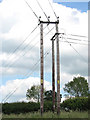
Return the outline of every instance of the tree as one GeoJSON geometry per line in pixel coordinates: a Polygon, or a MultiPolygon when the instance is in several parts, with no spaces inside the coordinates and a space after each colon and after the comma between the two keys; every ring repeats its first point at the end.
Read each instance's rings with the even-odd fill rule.
{"type": "MultiPolygon", "coordinates": [[[[44,97],[45,95],[44,100],[52,101],[52,90],[48,90],[50,91],[46,91],[44,97]]],[[[55,100],[57,100],[57,93],[55,91],[55,100]]],[[[62,98],[62,95],[60,93],[60,98],[62,98]]]]}
{"type": "Polygon", "coordinates": [[[40,86],[38,85],[36,86],[34,85],[30,88],[32,89],[28,89],[26,95],[27,99],[31,99],[32,98],[38,100],[39,103],[40,97],[40,86]]]}
{"type": "Polygon", "coordinates": [[[75,77],[74,76],[73,81],[69,82],[66,84],[65,85],[64,91],[65,91],[71,95],[77,97],[81,97],[79,96],[84,97],[88,96],[89,87],[88,86],[87,80],[83,77],[79,76],[81,77],[75,77]]]}

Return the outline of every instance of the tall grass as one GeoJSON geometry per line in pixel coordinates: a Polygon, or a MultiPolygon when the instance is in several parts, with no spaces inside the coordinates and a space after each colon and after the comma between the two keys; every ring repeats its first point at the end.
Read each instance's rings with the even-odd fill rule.
{"type": "Polygon", "coordinates": [[[2,114],[0,112],[0,120],[2,119],[2,114]]]}
{"type": "MultiPolygon", "coordinates": [[[[80,112],[76,111],[72,112],[69,113],[69,112],[62,111],[58,117],[56,113],[49,112],[45,112],[42,117],[45,118],[88,118],[88,112],[84,111],[86,112],[80,112]]],[[[40,113],[39,112],[36,112],[32,113],[28,113],[24,114],[20,113],[22,114],[18,114],[16,115],[17,114],[12,114],[8,115],[4,114],[1,116],[4,118],[41,118],[40,113]]]]}

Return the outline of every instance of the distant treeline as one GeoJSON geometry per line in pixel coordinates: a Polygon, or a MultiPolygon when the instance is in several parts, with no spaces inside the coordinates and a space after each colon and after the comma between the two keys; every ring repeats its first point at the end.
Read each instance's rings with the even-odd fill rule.
{"type": "MultiPolygon", "coordinates": [[[[18,103],[20,102],[16,103],[4,103],[2,106],[2,111],[4,114],[8,114],[12,113],[17,114],[22,113],[26,113],[31,112],[40,111],[40,103],[30,102],[27,103],[23,102],[18,103]]],[[[51,101],[48,101],[44,102],[44,111],[52,111],[52,102],[51,101]]]]}
{"type": "MultiPolygon", "coordinates": [[[[17,102],[19,103],[4,103],[2,106],[2,111],[4,114],[8,114],[15,113],[13,114],[26,113],[31,112],[40,111],[40,103],[36,103],[32,102],[27,103],[23,102],[21,103],[17,102]]],[[[85,97],[81,98],[83,97],[79,98],[75,98],[66,100],[62,103],[61,104],[61,110],[66,108],[66,107],[70,109],[70,110],[74,110],[85,111],[89,109],[88,106],[88,98],[83,98],[85,97]]],[[[44,104],[44,111],[52,111],[52,101],[45,101],[44,104]]]]}

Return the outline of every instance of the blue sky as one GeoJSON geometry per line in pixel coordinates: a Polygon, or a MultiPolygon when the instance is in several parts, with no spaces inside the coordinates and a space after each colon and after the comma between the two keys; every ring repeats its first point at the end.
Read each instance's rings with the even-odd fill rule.
{"type": "Polygon", "coordinates": [[[82,12],[87,12],[88,8],[88,2],[60,2],[58,3],[71,8],[76,8],[78,10],[82,12]]]}
{"type": "Polygon", "coordinates": [[[90,0],[52,0],[55,2],[89,2],[90,0]]]}
{"type": "Polygon", "coordinates": [[[73,1],[77,1],[77,0],[70,0],[68,1],[71,1],[72,2],[67,2],[68,0],[57,0],[53,0],[53,1],[63,5],[67,7],[74,8],[75,8],[80,11],[83,12],[87,12],[88,8],[88,1],[90,0],[81,0],[82,1],[84,2],[80,2],[80,0],[79,0],[78,1],[79,2],[75,2],[73,1]]]}
{"type": "Polygon", "coordinates": [[[1,3],[3,1],[1,0],[0,0],[1,3]]]}

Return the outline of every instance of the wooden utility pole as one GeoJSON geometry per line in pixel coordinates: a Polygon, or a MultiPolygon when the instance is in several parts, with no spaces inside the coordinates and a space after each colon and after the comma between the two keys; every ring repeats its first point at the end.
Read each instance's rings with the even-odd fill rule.
{"type": "MultiPolygon", "coordinates": [[[[43,101],[44,79],[43,79],[44,77],[43,76],[44,76],[44,68],[43,67],[44,67],[44,62],[43,62],[43,24],[47,24],[48,26],[49,24],[58,24],[59,23],[59,21],[51,22],[51,21],[42,21],[39,19],[39,22],[40,22],[40,58],[41,58],[41,61],[40,61],[40,76],[42,77],[40,79],[41,80],[41,96],[40,96],[41,98],[40,98],[40,112],[41,112],[41,117],[43,113],[43,107],[44,107],[44,100],[43,101]]],[[[53,92],[53,97],[54,97],[53,99],[53,102],[54,104],[53,104],[53,107],[54,109],[53,110],[55,110],[55,97],[54,97],[55,96],[55,85],[54,85],[55,84],[55,75],[54,74],[55,74],[55,71],[53,71],[53,82],[52,85],[53,85],[53,88],[52,88],[54,92],[53,92]]],[[[53,67],[52,69],[54,69],[54,66],[53,67]]],[[[53,47],[53,48],[55,48],[53,47]]],[[[40,17],[41,18],[41,17],[40,17]]],[[[55,36],[54,36],[55,37],[55,36]]],[[[53,39],[53,38],[52,38],[53,39]]],[[[54,53],[54,52],[53,52],[54,53]]],[[[54,60],[54,59],[53,59],[54,60]]],[[[54,64],[53,64],[54,65],[54,64]]]]}
{"type": "MultiPolygon", "coordinates": [[[[59,116],[60,112],[60,65],[59,61],[60,63],[59,58],[59,38],[58,34],[56,36],[56,41],[57,55],[57,113],[59,116]]],[[[58,24],[56,22],[56,33],[58,33],[59,33],[58,30],[58,24]]]]}
{"type": "Polygon", "coordinates": [[[55,65],[54,52],[54,39],[52,39],[52,95],[53,107],[53,113],[55,110],[55,65]]]}
{"type": "Polygon", "coordinates": [[[43,24],[41,22],[40,27],[40,57],[41,59],[40,64],[40,68],[41,74],[40,72],[41,76],[41,90],[40,103],[40,107],[41,117],[43,113],[43,96],[44,84],[43,75],[44,77],[43,72],[44,68],[42,67],[44,67],[43,58],[43,24]]]}

